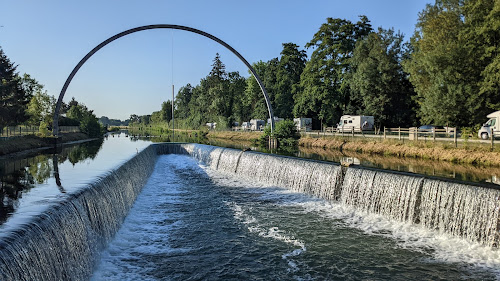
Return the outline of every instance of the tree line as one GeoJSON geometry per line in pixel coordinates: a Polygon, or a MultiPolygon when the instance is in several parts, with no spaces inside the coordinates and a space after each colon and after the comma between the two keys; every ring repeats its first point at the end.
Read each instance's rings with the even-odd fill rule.
{"type": "MultiPolygon", "coordinates": [[[[50,134],[56,102],[55,98],[47,93],[42,84],[28,74],[21,75],[17,71],[17,67],[5,54],[0,47],[0,130],[7,126],[23,125],[38,126],[40,135],[46,136],[50,134]]],[[[73,98],[68,104],[62,103],[59,121],[59,126],[79,126],[81,131],[92,137],[97,137],[101,136],[104,129],[99,123],[95,114],[82,103],[80,103],[73,98]]]]}
{"type": "MultiPolygon", "coordinates": [[[[360,16],[357,21],[337,18],[327,18],[303,49],[293,43],[284,43],[279,57],[254,63],[253,67],[261,78],[268,92],[276,116],[287,119],[295,117],[312,117],[315,128],[335,125],[342,115],[374,115],[378,126],[417,126],[423,124],[466,127],[473,126],[485,121],[486,115],[500,108],[500,5],[495,0],[438,0],[433,4],[429,4],[420,12],[414,33],[408,42],[404,42],[404,35],[391,29],[378,28],[374,29],[366,16],[360,16]],[[306,50],[312,51],[309,59],[306,50]]],[[[235,121],[239,122],[248,121],[252,118],[268,119],[267,108],[259,87],[254,77],[244,78],[237,72],[227,72],[220,56],[216,53],[210,73],[195,86],[188,84],[180,89],[174,102],[176,118],[180,118],[180,126],[196,128],[208,122],[217,122],[218,126],[229,127],[235,121]]],[[[163,103],[161,110],[145,116],[132,115],[131,122],[146,124],[171,121],[170,100],[163,103]]]]}

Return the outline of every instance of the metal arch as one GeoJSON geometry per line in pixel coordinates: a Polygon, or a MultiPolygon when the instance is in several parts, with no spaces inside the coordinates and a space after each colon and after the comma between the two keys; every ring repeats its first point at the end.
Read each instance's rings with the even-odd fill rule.
{"type": "Polygon", "coordinates": [[[274,117],[272,107],[266,90],[260,78],[256,72],[246,59],[242,56],[232,47],[220,39],[210,34],[200,30],[185,26],[166,24],[157,24],[155,25],[150,25],[142,26],[130,29],[117,34],[109,38],[101,43],[89,52],[75,67],[68,77],[61,91],[55,108],[53,122],[53,135],[57,137],[59,132],[58,123],[60,107],[61,107],[62,101],[67,89],[73,78],[84,63],[93,55],[102,48],[113,41],[127,35],[137,32],[152,29],[173,29],[182,30],[195,33],[206,37],[220,44],[225,47],[238,57],[248,68],[258,82],[265,99],[267,106],[269,115],[271,119],[271,134],[274,130],[274,117]]]}

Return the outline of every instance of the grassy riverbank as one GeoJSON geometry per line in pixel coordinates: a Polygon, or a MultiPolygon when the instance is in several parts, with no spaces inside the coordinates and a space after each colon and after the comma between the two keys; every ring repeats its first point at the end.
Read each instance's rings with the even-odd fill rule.
{"type": "Polygon", "coordinates": [[[500,166],[500,147],[492,151],[489,146],[481,145],[467,145],[456,148],[451,144],[443,142],[407,141],[403,143],[395,140],[379,140],[356,138],[352,139],[335,137],[322,137],[318,138],[306,137],[302,137],[299,141],[299,145],[305,147],[316,147],[377,155],[384,155],[408,158],[415,158],[445,161],[456,163],[462,163],[477,164],[489,166],[500,166]]]}
{"type": "Polygon", "coordinates": [[[209,131],[207,135],[206,136],[210,138],[221,139],[226,139],[238,141],[248,141],[253,142],[258,140],[262,133],[263,132],[245,131],[209,131]]]}
{"type": "MultiPolygon", "coordinates": [[[[33,135],[27,135],[29,136],[17,137],[0,140],[0,156],[19,152],[46,147],[50,147],[54,145],[54,138],[50,137],[40,137],[33,135]]],[[[64,143],[82,140],[89,139],[88,135],[81,133],[66,133],[61,135],[61,141],[64,143]]]]}

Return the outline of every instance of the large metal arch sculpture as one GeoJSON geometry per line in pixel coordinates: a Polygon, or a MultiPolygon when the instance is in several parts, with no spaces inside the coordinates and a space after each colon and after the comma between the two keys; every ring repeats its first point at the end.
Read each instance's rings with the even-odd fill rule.
{"type": "Polygon", "coordinates": [[[61,91],[56,104],[53,120],[53,135],[57,137],[59,133],[59,128],[58,124],[59,118],[59,113],[63,99],[67,89],[73,78],[86,61],[102,48],[108,44],[120,38],[133,33],[146,30],[155,29],[173,29],[186,31],[198,34],[208,38],[218,43],[228,49],[240,59],[248,68],[257,81],[264,96],[267,105],[269,116],[271,120],[271,133],[274,133],[274,117],[272,107],[266,90],[260,78],[256,72],[246,59],[242,56],[232,47],[220,39],[210,34],[200,30],[186,26],[166,24],[157,24],[151,25],[142,26],[130,29],[117,34],[109,38],[101,43],[93,49],[77,64],[68,77],[61,91]]]}

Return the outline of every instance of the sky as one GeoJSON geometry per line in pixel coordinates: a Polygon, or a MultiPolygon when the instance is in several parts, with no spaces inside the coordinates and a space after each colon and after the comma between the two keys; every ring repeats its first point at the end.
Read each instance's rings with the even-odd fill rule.
{"type": "MultiPolygon", "coordinates": [[[[68,76],[81,59],[91,50],[103,41],[116,34],[135,27],[153,24],[168,24],[188,26],[212,34],[233,47],[249,62],[266,61],[279,56],[282,49],[282,43],[292,42],[304,48],[328,17],[357,21],[360,15],[366,15],[374,28],[391,28],[404,34],[407,41],[413,33],[418,15],[432,0],[359,0],[341,1],[335,0],[285,1],[261,0],[247,1],[225,0],[185,0],[179,1],[161,0],[88,0],[82,1],[52,0],[0,0],[1,13],[0,22],[0,46],[11,62],[15,63],[20,74],[27,73],[44,85],[49,94],[57,98],[68,76]]],[[[68,102],[73,97],[87,105],[96,115],[125,120],[132,114],[143,115],[159,110],[163,101],[172,100],[172,84],[176,92],[189,83],[194,86],[210,72],[215,53],[219,53],[227,71],[238,71],[242,76],[249,77],[248,69],[235,55],[214,41],[197,34],[179,30],[157,29],[134,33],[121,38],[104,47],[90,58],[77,73],[65,94],[64,101],[68,102]]]]}

